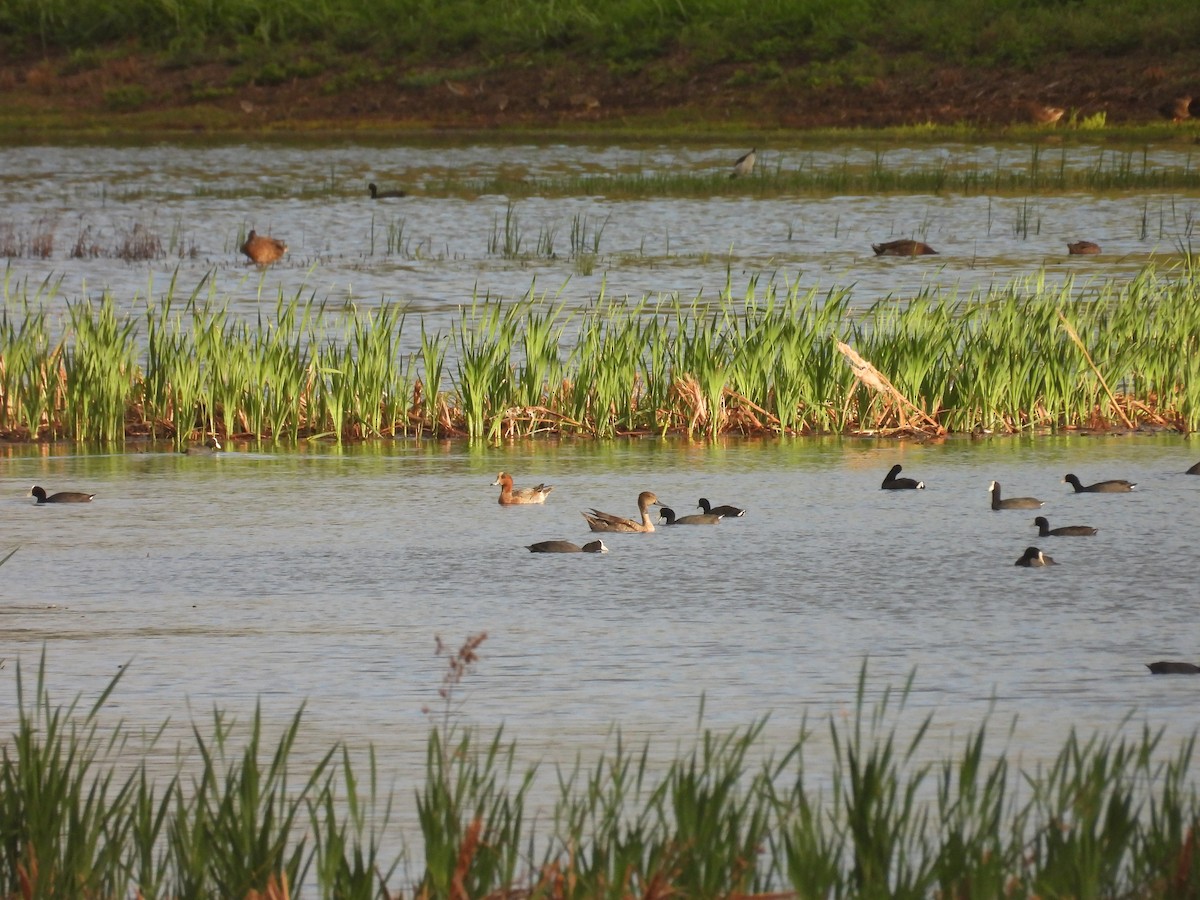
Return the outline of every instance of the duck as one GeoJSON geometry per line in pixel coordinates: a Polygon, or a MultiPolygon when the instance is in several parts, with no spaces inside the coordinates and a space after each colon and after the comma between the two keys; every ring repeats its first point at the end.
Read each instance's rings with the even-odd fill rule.
{"type": "Polygon", "coordinates": [[[1200,462],[1198,462],[1186,470],[1185,474],[1194,475],[1200,475],[1200,462]]]}
{"type": "Polygon", "coordinates": [[[1169,674],[1200,674],[1200,666],[1188,662],[1170,661],[1158,661],[1146,665],[1152,674],[1158,675],[1169,674]]]}
{"type": "Polygon", "coordinates": [[[1039,530],[1039,537],[1054,536],[1091,536],[1096,534],[1098,529],[1094,527],[1081,525],[1065,526],[1050,529],[1048,520],[1044,517],[1039,516],[1034,519],[1034,524],[1039,530]]]}
{"type": "Polygon", "coordinates": [[[1034,123],[1042,125],[1055,125],[1064,115],[1066,111],[1062,108],[1045,105],[1035,102],[1030,102],[1027,107],[1031,118],[1034,123]]]}
{"type": "Polygon", "coordinates": [[[531,553],[575,553],[579,552],[590,553],[608,553],[609,549],[600,539],[586,543],[582,547],[572,542],[564,540],[545,540],[526,546],[531,553]]]}
{"type": "Polygon", "coordinates": [[[1123,479],[1115,479],[1097,482],[1089,485],[1083,485],[1075,474],[1066,474],[1063,481],[1072,485],[1075,492],[1108,493],[1131,492],[1137,484],[1123,479]]]}
{"type": "Polygon", "coordinates": [[[894,464],[882,483],[881,489],[891,490],[906,489],[924,489],[925,485],[923,481],[918,481],[908,477],[901,478],[897,477],[902,470],[901,464],[894,464]]]}
{"type": "Polygon", "coordinates": [[[1093,255],[1101,253],[1101,249],[1099,245],[1094,242],[1086,240],[1082,240],[1073,242],[1067,244],[1069,255],[1093,255]]]}
{"type": "Polygon", "coordinates": [[[403,198],[407,196],[406,192],[402,190],[390,190],[380,191],[375,183],[371,182],[368,186],[371,199],[403,198]]]}
{"type": "Polygon", "coordinates": [[[1031,546],[1026,548],[1024,553],[1015,563],[1016,566],[1028,567],[1040,567],[1056,565],[1055,560],[1041,551],[1037,547],[1031,546]]]}
{"type": "Polygon", "coordinates": [[[752,173],[756,162],[756,147],[752,150],[738,158],[735,162],[730,178],[735,178],[741,176],[746,176],[752,173]]]}
{"type": "Polygon", "coordinates": [[[258,235],[255,230],[251,229],[245,241],[240,247],[240,251],[255,263],[260,266],[268,265],[280,259],[288,250],[288,246],[284,241],[265,236],[258,235]]]}
{"type": "Polygon", "coordinates": [[[650,505],[660,505],[655,493],[643,490],[638,497],[638,506],[641,517],[640,521],[622,517],[594,509],[581,512],[593,532],[632,533],[648,533],[656,530],[648,512],[650,505]]]}
{"type": "Polygon", "coordinates": [[[924,242],[908,239],[900,239],[871,245],[876,256],[903,256],[936,255],[937,251],[924,242]]]}
{"type": "Polygon", "coordinates": [[[1034,509],[1041,508],[1045,502],[1032,497],[1021,497],[1005,499],[1001,499],[1001,491],[1000,484],[993,480],[988,487],[991,494],[991,506],[992,510],[1011,509],[1034,509]]]}
{"type": "Polygon", "coordinates": [[[512,477],[504,472],[500,472],[492,485],[502,486],[498,502],[503,505],[543,504],[548,494],[553,490],[553,486],[542,483],[534,487],[514,490],[512,477]]]}
{"type": "Polygon", "coordinates": [[[1192,114],[1191,110],[1193,97],[1189,95],[1183,95],[1175,98],[1159,107],[1159,113],[1173,122],[1178,123],[1190,118],[1192,114]]]}
{"type": "Polygon", "coordinates": [[[721,505],[713,507],[706,498],[700,498],[698,507],[706,514],[718,515],[727,518],[744,517],[746,512],[745,508],[740,508],[730,505],[721,505]]]}
{"type": "Polygon", "coordinates": [[[204,444],[190,445],[183,452],[188,455],[214,455],[222,451],[223,449],[216,436],[210,436],[204,444]]]}
{"type": "Polygon", "coordinates": [[[40,486],[33,486],[29,495],[35,497],[38,505],[46,503],[84,503],[91,502],[95,495],[90,493],[71,491],[58,492],[50,495],[40,486]]]}
{"type": "Polygon", "coordinates": [[[677,518],[673,509],[663,506],[660,510],[660,518],[664,525],[714,525],[719,524],[723,516],[715,513],[686,515],[677,518]]]}

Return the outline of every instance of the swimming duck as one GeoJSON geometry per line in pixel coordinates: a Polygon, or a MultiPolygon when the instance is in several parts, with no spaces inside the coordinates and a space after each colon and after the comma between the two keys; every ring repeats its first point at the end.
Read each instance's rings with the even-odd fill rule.
{"type": "Polygon", "coordinates": [[[1069,255],[1092,255],[1101,253],[1101,249],[1099,245],[1091,241],[1083,240],[1067,244],[1069,255]]]}
{"type": "Polygon", "coordinates": [[[698,505],[701,510],[706,514],[718,515],[727,518],[740,517],[744,517],[746,510],[730,505],[723,505],[712,507],[706,498],[700,498],[698,505]]]}
{"type": "Polygon", "coordinates": [[[514,490],[512,477],[504,472],[500,472],[492,485],[501,485],[501,491],[498,502],[502,505],[543,504],[553,487],[543,483],[534,487],[514,490]]]}
{"type": "Polygon", "coordinates": [[[546,540],[526,546],[531,553],[575,553],[579,552],[590,553],[609,553],[609,548],[600,540],[588,542],[581,547],[573,542],[562,540],[546,540]]]}
{"type": "Polygon", "coordinates": [[[43,488],[39,486],[33,486],[30,493],[36,500],[36,504],[53,503],[84,503],[93,501],[94,494],[71,491],[58,492],[48,496],[43,488]]]}
{"type": "Polygon", "coordinates": [[[1011,509],[1035,509],[1043,506],[1044,502],[1032,497],[1020,497],[1001,500],[1001,493],[1000,484],[993,480],[988,487],[991,494],[991,506],[992,510],[1011,509]]]}
{"type": "Polygon", "coordinates": [[[901,489],[925,489],[924,482],[906,477],[903,478],[897,477],[902,470],[901,464],[896,464],[891,469],[883,481],[880,489],[894,490],[901,489]]]}
{"type": "Polygon", "coordinates": [[[1188,662],[1166,661],[1159,661],[1150,664],[1146,664],[1151,673],[1156,675],[1167,674],[1200,674],[1200,666],[1188,662]]]}
{"type": "Polygon", "coordinates": [[[1040,516],[1035,518],[1034,524],[1039,530],[1039,537],[1052,536],[1091,536],[1097,534],[1098,528],[1080,525],[1064,526],[1051,529],[1045,517],[1040,516]]]}
{"type": "Polygon", "coordinates": [[[1072,485],[1075,492],[1100,492],[1104,493],[1131,492],[1137,484],[1123,479],[1116,479],[1097,482],[1089,485],[1082,485],[1075,474],[1067,474],[1062,481],[1072,485]]]}
{"type": "Polygon", "coordinates": [[[368,183],[368,187],[371,199],[403,198],[407,196],[406,192],[402,190],[391,190],[379,191],[375,183],[368,183]]]}
{"type": "Polygon", "coordinates": [[[1028,567],[1040,567],[1056,565],[1055,559],[1045,554],[1036,547],[1031,546],[1026,548],[1025,552],[1015,563],[1016,566],[1028,567]]]}
{"type": "Polygon", "coordinates": [[[650,505],[660,505],[654,492],[644,491],[638,495],[638,505],[641,516],[641,522],[592,509],[581,513],[587,521],[591,530],[595,532],[636,533],[647,533],[655,530],[648,511],[650,505]]]}
{"type": "Polygon", "coordinates": [[[270,264],[280,259],[289,249],[284,241],[265,236],[257,235],[256,231],[251,229],[246,240],[239,250],[257,265],[262,266],[270,264]]]}
{"type": "Polygon", "coordinates": [[[737,159],[734,165],[730,178],[734,178],[751,174],[754,168],[756,160],[756,147],[750,151],[737,159]]]}
{"type": "Polygon", "coordinates": [[[188,446],[183,452],[188,455],[213,455],[222,451],[222,447],[219,442],[216,436],[211,436],[204,444],[188,446]]]}
{"type": "Polygon", "coordinates": [[[723,516],[719,514],[693,514],[677,518],[673,509],[663,506],[660,510],[660,518],[664,525],[712,525],[719,524],[723,516]]]}
{"type": "Polygon", "coordinates": [[[908,239],[900,239],[871,245],[875,254],[881,256],[901,256],[936,255],[937,251],[924,242],[908,239]]]}

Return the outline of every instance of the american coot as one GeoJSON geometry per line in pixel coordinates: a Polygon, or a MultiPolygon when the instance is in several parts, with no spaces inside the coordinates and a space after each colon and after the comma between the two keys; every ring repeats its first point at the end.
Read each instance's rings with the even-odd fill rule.
{"type": "Polygon", "coordinates": [[[204,444],[196,445],[191,445],[184,450],[184,453],[188,455],[212,455],[221,452],[223,448],[216,437],[212,435],[204,444]]]}
{"type": "Polygon", "coordinates": [[[1035,509],[1043,506],[1044,502],[1032,497],[1024,497],[1001,499],[1001,488],[999,483],[993,480],[988,487],[991,494],[991,506],[992,510],[1011,509],[1035,509]]]}
{"type": "Polygon", "coordinates": [[[1186,470],[1186,474],[1195,475],[1200,475],[1200,462],[1198,462],[1186,470]]]}
{"type": "Polygon", "coordinates": [[[287,244],[283,241],[266,236],[257,235],[256,231],[252,229],[239,250],[259,266],[267,265],[280,259],[288,250],[287,244]]]}
{"type": "Polygon", "coordinates": [[[591,553],[606,553],[610,550],[599,540],[592,541],[581,546],[567,540],[547,540],[528,545],[527,549],[533,553],[576,553],[580,552],[591,553]]]}
{"type": "Polygon", "coordinates": [[[720,523],[723,515],[717,514],[694,514],[677,518],[673,509],[664,506],[660,508],[660,516],[664,525],[715,525],[720,523]]]}
{"type": "Polygon", "coordinates": [[[902,470],[901,464],[896,464],[891,469],[883,481],[880,489],[892,490],[903,489],[925,489],[924,482],[906,477],[897,477],[902,470]]]}
{"type": "Polygon", "coordinates": [[[700,498],[698,506],[706,514],[718,515],[726,518],[741,517],[745,515],[746,510],[730,505],[723,505],[712,507],[706,498],[700,498]]]}
{"type": "Polygon", "coordinates": [[[924,242],[908,239],[900,239],[871,245],[874,253],[879,256],[903,256],[936,255],[937,251],[924,242]]]}
{"type": "Polygon", "coordinates": [[[65,491],[47,495],[44,489],[39,486],[33,486],[30,493],[36,499],[36,504],[53,503],[82,503],[91,502],[95,495],[89,493],[70,491],[65,491]]]}
{"type": "Polygon", "coordinates": [[[756,147],[737,159],[734,165],[730,178],[734,178],[751,174],[754,168],[756,160],[756,147]]]}
{"type": "Polygon", "coordinates": [[[1066,526],[1050,529],[1047,518],[1039,516],[1035,518],[1034,524],[1039,530],[1039,537],[1052,536],[1091,536],[1098,532],[1095,527],[1079,525],[1066,526]]]}
{"type": "Polygon", "coordinates": [[[1015,563],[1016,566],[1028,567],[1042,567],[1056,564],[1055,560],[1051,557],[1045,554],[1036,547],[1031,546],[1026,548],[1024,553],[1015,563]]]}
{"type": "Polygon", "coordinates": [[[1070,255],[1093,255],[1098,254],[1102,251],[1099,245],[1091,241],[1083,240],[1067,244],[1070,255]]]}
{"type": "Polygon", "coordinates": [[[380,191],[375,183],[369,183],[368,187],[371,199],[403,198],[407,196],[405,191],[401,190],[388,190],[380,191]]]}
{"type": "Polygon", "coordinates": [[[1146,664],[1151,673],[1156,675],[1167,674],[1200,674],[1200,666],[1188,662],[1168,661],[1157,661],[1157,662],[1146,664]]]}
{"type": "Polygon", "coordinates": [[[638,505],[641,516],[640,521],[622,517],[592,509],[581,513],[587,521],[590,529],[594,532],[633,533],[647,533],[655,530],[648,511],[651,505],[660,505],[654,492],[644,491],[638,496],[638,505]]]}
{"type": "Polygon", "coordinates": [[[543,483],[531,488],[513,490],[513,478],[505,472],[500,472],[492,485],[502,486],[498,502],[503,505],[543,504],[553,487],[543,483]]]}
{"type": "Polygon", "coordinates": [[[1101,492],[1105,493],[1128,492],[1132,491],[1136,483],[1121,479],[1116,479],[1097,482],[1089,485],[1082,485],[1078,477],[1073,474],[1067,474],[1062,481],[1072,485],[1075,492],[1101,492]]]}

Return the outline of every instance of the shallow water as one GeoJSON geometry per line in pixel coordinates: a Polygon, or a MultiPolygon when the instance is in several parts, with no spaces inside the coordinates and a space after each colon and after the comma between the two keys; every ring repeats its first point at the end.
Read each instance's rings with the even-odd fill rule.
{"type": "MultiPolygon", "coordinates": [[[[510,201],[505,196],[439,197],[439,183],[502,175],[535,178],[580,175],[725,172],[744,147],[543,145],[381,146],[348,143],[327,146],[246,145],[56,146],[0,148],[0,196],[8,242],[22,249],[9,261],[8,282],[33,294],[46,279],[59,287],[50,307],[109,288],[122,300],[163,294],[173,278],[184,297],[201,285],[236,311],[249,316],[283,292],[361,308],[396,302],[425,317],[430,329],[444,329],[454,311],[477,295],[514,301],[533,289],[574,307],[588,305],[603,291],[610,297],[715,296],[729,284],[739,296],[751,280],[771,277],[821,291],[853,285],[855,304],[866,305],[884,296],[907,297],[929,285],[964,292],[1025,277],[1044,266],[1050,284],[1129,277],[1152,259],[1167,260],[1190,244],[1200,200],[1164,192],[1026,197],[899,195],[817,198],[755,197],[620,199],[598,196],[523,199],[512,203],[521,248],[506,258],[501,249],[510,201]],[[237,252],[239,237],[251,228],[289,242],[289,257],[262,273],[237,252]],[[935,245],[941,255],[914,259],[877,259],[870,244],[898,237],[917,237],[935,245]],[[165,259],[126,263],[112,254],[139,226],[162,242],[165,259]],[[570,243],[573,224],[584,228],[583,246],[600,249],[594,267],[580,266],[570,243]],[[368,180],[412,191],[407,198],[374,202],[366,197],[368,180]],[[1101,243],[1102,257],[1067,257],[1065,244],[1084,237],[1101,243]],[[49,236],[53,251],[46,259],[32,258],[28,249],[36,235],[49,236]],[[71,257],[81,239],[101,252],[97,258],[71,257]]],[[[798,146],[761,150],[760,169],[913,168],[972,165],[1001,170],[1029,168],[1032,146],[873,146],[848,144],[816,150],[798,146]]],[[[1075,168],[1110,164],[1120,151],[1087,145],[1039,150],[1041,166],[1075,168]]],[[[1185,167],[1190,151],[1166,146],[1136,152],[1128,165],[1185,167]]]]}
{"type": "MultiPolygon", "coordinates": [[[[216,707],[245,717],[261,699],[266,721],[280,723],[307,705],[299,759],[315,759],[338,738],[378,750],[383,784],[398,787],[404,808],[422,773],[426,729],[443,711],[437,694],[446,661],[433,655],[436,635],[453,648],[470,633],[488,632],[477,669],[455,695],[456,714],[487,731],[502,724],[525,758],[569,763],[577,750],[594,759],[616,725],[628,739],[652,738],[668,750],[694,732],[702,703],[705,724],[725,731],[768,716],[767,747],[790,745],[802,725],[852,711],[859,670],[869,666],[869,697],[914,675],[907,722],[934,713],[933,753],[985,720],[1017,724],[1008,747],[1029,765],[1057,753],[1068,732],[1166,726],[1172,747],[1194,727],[1195,679],[1149,676],[1144,664],[1157,659],[1198,659],[1194,569],[1200,478],[1180,474],[1200,456],[1200,445],[1178,435],[950,440],[926,445],[851,440],[731,441],[707,448],[656,439],[610,444],[540,442],[499,449],[411,442],[200,458],[168,453],[78,455],[34,448],[8,448],[0,470],[5,549],[20,548],[1,571],[0,680],[12,699],[16,661],[30,674],[44,648],[55,698],[92,697],[127,663],[110,711],[130,725],[154,728],[171,716],[173,740],[216,707]],[[546,538],[590,539],[579,509],[594,507],[630,515],[643,488],[682,513],[701,497],[748,506],[747,517],[706,528],[661,528],[651,535],[606,535],[609,555],[532,555],[523,546],[546,538]],[[1036,538],[1030,511],[990,511],[986,485],[995,478],[1009,496],[1036,494],[1052,525],[1091,524],[1101,529],[1096,538],[1036,538]],[[490,484],[498,470],[514,472],[518,485],[545,480],[555,488],[544,507],[501,508],[490,484]],[[1087,481],[1120,476],[1139,482],[1132,495],[1075,495],[1060,479],[1071,470],[1087,481]],[[35,506],[26,496],[31,484],[96,492],[90,505],[35,506]],[[879,482],[895,460],[929,486],[921,492],[881,492],[879,482]],[[1061,563],[1043,571],[1012,565],[1029,544],[1039,544],[1061,563]]],[[[807,752],[812,771],[828,771],[822,727],[807,752]]],[[[12,701],[0,706],[0,729],[13,727],[12,701]]]]}

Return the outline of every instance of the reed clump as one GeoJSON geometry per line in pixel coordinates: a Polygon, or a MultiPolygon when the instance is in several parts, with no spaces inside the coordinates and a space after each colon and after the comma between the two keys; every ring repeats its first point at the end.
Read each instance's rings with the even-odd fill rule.
{"type": "Polygon", "coordinates": [[[1194,265],[1167,270],[1146,269],[1129,282],[1048,285],[1039,276],[964,295],[935,288],[856,309],[849,288],[822,292],[753,279],[739,298],[728,284],[718,298],[610,299],[603,291],[586,309],[570,310],[552,296],[533,293],[512,304],[475,297],[448,334],[420,329],[418,342],[408,338],[404,311],[390,304],[362,313],[283,294],[253,320],[235,318],[210,284],[181,299],[174,286],[139,314],[126,312],[110,294],[68,303],[68,316],[51,324],[41,307],[59,288],[5,285],[5,307],[0,316],[0,432],[12,440],[70,440],[119,444],[132,436],[174,441],[177,447],[205,435],[287,443],[310,437],[350,442],[385,436],[459,436],[485,441],[550,433],[596,438],[668,432],[708,440],[723,435],[931,432],[968,433],[1141,426],[1191,431],[1200,426],[1200,283],[1194,265]],[[848,347],[861,364],[849,365],[848,347]]]}
{"type": "Polygon", "coordinates": [[[0,897],[287,897],[309,889],[320,897],[521,898],[743,897],[747,898],[1016,896],[1185,898],[1200,892],[1199,804],[1191,765],[1195,736],[1168,750],[1161,731],[1130,729],[1128,717],[1113,735],[1070,736],[1048,762],[1021,769],[1010,733],[993,748],[987,722],[946,746],[930,747],[930,717],[914,721],[905,709],[911,686],[868,694],[865,664],[849,715],[831,714],[820,750],[808,753],[817,733],[805,723],[791,744],[768,746],[764,720],[722,734],[702,726],[665,754],[616,738],[596,759],[556,766],[543,808],[532,808],[541,767],[516,765],[516,744],[483,737],[462,722],[432,726],[422,783],[396,786],[415,803],[421,838],[417,857],[388,851],[394,798],[378,796],[376,756],[362,779],[340,744],[303,768],[295,762],[300,713],[270,746],[259,713],[243,728],[215,712],[209,738],[195,725],[196,753],[177,753],[175,770],[153,778],[125,728],[101,726],[98,714],[118,684],[115,678],[91,708],[54,705],[46,688],[44,656],[31,696],[17,667],[17,726],[0,747],[0,897]]]}

